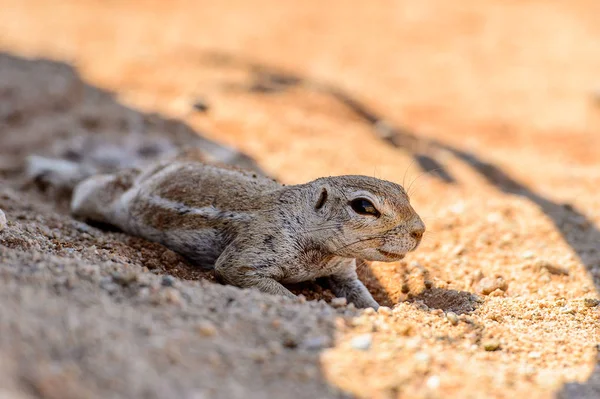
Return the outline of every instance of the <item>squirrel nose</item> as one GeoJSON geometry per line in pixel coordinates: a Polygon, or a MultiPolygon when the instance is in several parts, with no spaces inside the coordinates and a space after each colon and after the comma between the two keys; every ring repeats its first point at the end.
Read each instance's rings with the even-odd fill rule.
{"type": "Polygon", "coordinates": [[[409,234],[417,241],[421,240],[422,237],[424,233],[425,229],[421,227],[419,227],[415,229],[409,234]]]}
{"type": "Polygon", "coordinates": [[[413,224],[412,230],[410,233],[411,237],[415,239],[418,243],[421,240],[424,234],[425,230],[425,226],[419,219],[418,223],[413,224]]]}

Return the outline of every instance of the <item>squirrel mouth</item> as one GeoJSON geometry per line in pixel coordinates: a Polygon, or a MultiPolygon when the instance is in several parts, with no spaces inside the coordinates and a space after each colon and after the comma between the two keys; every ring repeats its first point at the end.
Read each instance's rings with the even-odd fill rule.
{"type": "Polygon", "coordinates": [[[399,259],[403,259],[405,256],[405,254],[400,254],[388,252],[380,249],[377,249],[380,253],[389,258],[399,259]]]}

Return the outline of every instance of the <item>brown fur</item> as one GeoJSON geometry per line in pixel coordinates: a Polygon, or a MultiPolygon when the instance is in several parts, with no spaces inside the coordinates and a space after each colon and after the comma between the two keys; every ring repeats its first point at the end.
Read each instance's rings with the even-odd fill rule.
{"type": "Polygon", "coordinates": [[[220,280],[241,287],[253,287],[268,293],[293,296],[281,283],[292,283],[329,276],[330,285],[336,295],[345,297],[359,307],[379,307],[357,276],[355,258],[370,260],[391,261],[397,260],[416,248],[424,231],[424,224],[411,206],[403,188],[397,184],[365,176],[342,176],[322,178],[305,184],[287,187],[251,172],[201,163],[187,153],[140,172],[124,171],[114,175],[99,175],[86,179],[75,188],[71,210],[80,217],[114,225],[128,233],[161,243],[187,257],[198,265],[214,269],[220,280]],[[351,208],[351,201],[357,198],[368,199],[378,211],[379,215],[361,214],[351,208]]]}

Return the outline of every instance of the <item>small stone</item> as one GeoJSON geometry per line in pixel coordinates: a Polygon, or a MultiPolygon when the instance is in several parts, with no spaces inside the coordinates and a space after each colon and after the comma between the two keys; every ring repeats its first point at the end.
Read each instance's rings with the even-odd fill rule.
{"type": "Polygon", "coordinates": [[[484,341],[483,346],[484,350],[487,351],[495,351],[499,349],[500,349],[500,345],[499,341],[495,340],[487,340],[489,341],[484,341]]]}
{"type": "Polygon", "coordinates": [[[531,259],[535,257],[535,253],[531,251],[527,251],[523,252],[522,255],[521,255],[523,259],[531,259]]]}
{"type": "Polygon", "coordinates": [[[531,359],[537,359],[541,358],[541,353],[539,352],[530,352],[528,356],[531,359]]]}
{"type": "Polygon", "coordinates": [[[505,296],[505,292],[503,290],[499,289],[496,289],[490,293],[489,296],[492,297],[503,297],[505,296]]]}
{"type": "Polygon", "coordinates": [[[92,228],[88,225],[84,223],[78,221],[74,221],[72,224],[73,227],[77,230],[82,233],[90,233],[92,232],[92,228]]]}
{"type": "Polygon", "coordinates": [[[335,307],[333,308],[338,308],[345,307],[347,304],[347,299],[344,297],[340,297],[338,298],[333,298],[331,301],[331,306],[335,307]]]}
{"type": "Polygon", "coordinates": [[[585,307],[594,307],[599,305],[600,304],[600,300],[593,298],[585,298],[583,301],[585,307]]]}
{"type": "Polygon", "coordinates": [[[455,256],[460,256],[464,254],[465,252],[465,247],[462,245],[458,245],[453,249],[452,254],[455,256]]]}
{"type": "Polygon", "coordinates": [[[282,324],[281,319],[275,318],[271,323],[272,327],[276,329],[278,329],[280,328],[282,324]]]}
{"type": "Polygon", "coordinates": [[[183,299],[180,292],[176,289],[167,287],[166,289],[165,287],[165,298],[167,302],[175,305],[179,305],[179,306],[183,304],[183,299]]]}
{"type": "Polygon", "coordinates": [[[439,388],[440,384],[440,377],[436,375],[432,375],[434,376],[431,376],[427,379],[426,384],[429,389],[435,389],[439,388]]]}
{"type": "Polygon", "coordinates": [[[432,359],[430,355],[428,353],[424,352],[418,352],[414,355],[414,359],[418,364],[423,365],[428,365],[430,364],[432,359]]]}
{"type": "Polygon", "coordinates": [[[380,314],[385,315],[387,316],[392,314],[392,309],[386,306],[380,306],[377,311],[380,314]]]}
{"type": "Polygon", "coordinates": [[[368,315],[372,315],[376,314],[376,310],[372,308],[366,308],[363,310],[363,314],[368,315]]]}
{"type": "Polygon", "coordinates": [[[405,294],[409,293],[410,289],[409,285],[407,283],[403,283],[401,287],[401,292],[405,294]]]}
{"type": "Polygon", "coordinates": [[[477,292],[478,292],[484,295],[488,295],[498,289],[505,292],[508,288],[508,283],[500,276],[495,278],[485,277],[478,282],[477,288],[477,292]]]}
{"type": "Polygon", "coordinates": [[[215,335],[216,335],[217,331],[216,326],[215,328],[214,324],[209,321],[202,321],[197,325],[196,329],[198,333],[206,337],[211,337],[215,335]]]}
{"type": "Polygon", "coordinates": [[[560,308],[560,313],[565,314],[574,314],[576,313],[574,309],[568,306],[567,306],[560,308]]]}
{"type": "Polygon", "coordinates": [[[179,256],[173,251],[169,250],[165,250],[161,256],[161,260],[170,265],[172,265],[177,264],[179,260],[179,256]]]}
{"type": "Polygon", "coordinates": [[[100,287],[104,290],[108,292],[110,294],[114,293],[118,291],[119,287],[118,285],[114,283],[111,277],[105,277],[101,279],[100,283],[100,287]]]}
{"type": "Polygon", "coordinates": [[[364,334],[354,337],[351,341],[351,345],[353,349],[366,351],[370,349],[372,342],[372,335],[370,334],[364,334]]]}
{"type": "Polygon", "coordinates": [[[204,100],[200,99],[196,99],[193,105],[194,110],[203,113],[208,111],[209,110],[209,106],[208,105],[204,100]]]}
{"type": "Polygon", "coordinates": [[[459,323],[459,319],[455,312],[447,312],[446,315],[447,320],[453,325],[457,325],[459,323]]]}
{"type": "Polygon", "coordinates": [[[430,280],[425,280],[424,283],[425,288],[427,289],[431,289],[433,286],[434,285],[432,281],[430,280]]]}
{"type": "Polygon", "coordinates": [[[308,350],[318,350],[326,347],[330,345],[331,341],[327,336],[317,336],[315,337],[311,337],[304,340],[300,345],[301,348],[308,350]]]}
{"type": "Polygon", "coordinates": [[[173,276],[169,275],[164,275],[161,280],[161,285],[167,287],[172,287],[174,284],[176,280],[173,276]]]}
{"type": "Polygon", "coordinates": [[[289,336],[283,339],[282,345],[287,348],[292,349],[294,349],[298,347],[298,343],[295,337],[289,336]]]}
{"type": "Polygon", "coordinates": [[[569,275],[569,270],[565,268],[553,264],[545,260],[539,260],[535,261],[535,266],[540,270],[546,269],[549,273],[556,275],[565,275],[565,276],[569,275]]]}
{"type": "Polygon", "coordinates": [[[137,281],[138,277],[138,275],[134,272],[118,273],[116,272],[112,274],[112,278],[115,283],[125,286],[127,286],[137,281]]]}

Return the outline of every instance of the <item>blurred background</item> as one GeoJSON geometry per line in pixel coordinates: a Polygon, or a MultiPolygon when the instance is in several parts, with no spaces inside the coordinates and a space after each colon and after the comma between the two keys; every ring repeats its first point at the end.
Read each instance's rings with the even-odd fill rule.
{"type": "Polygon", "coordinates": [[[532,167],[541,164],[537,156],[585,163],[592,155],[590,136],[600,125],[598,114],[600,57],[600,4],[595,1],[464,1],[459,4],[433,0],[360,2],[332,1],[275,2],[266,0],[214,2],[206,1],[3,1],[0,16],[0,48],[11,54],[56,59],[75,66],[85,81],[117,93],[119,100],[132,107],[180,118],[207,137],[235,146],[257,159],[267,171],[285,180],[301,181],[325,174],[353,173],[374,174],[398,180],[412,160],[411,152],[427,153],[438,162],[421,161],[423,168],[438,168],[444,157],[425,143],[430,138],[442,143],[484,153],[513,169],[512,159],[527,152],[532,167]],[[401,152],[379,139],[377,125],[382,121],[419,138],[418,142],[401,143],[406,148],[401,152]],[[193,111],[197,101],[208,107],[208,112],[193,111]]]}

